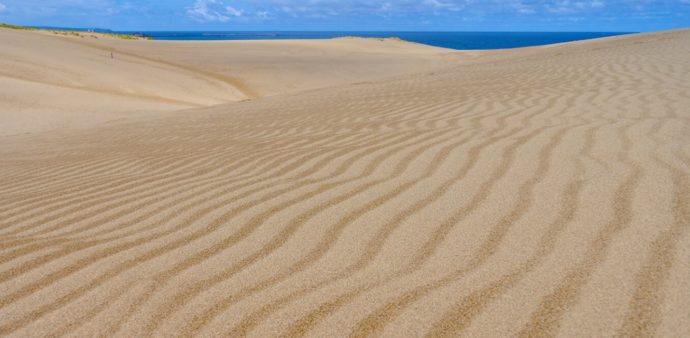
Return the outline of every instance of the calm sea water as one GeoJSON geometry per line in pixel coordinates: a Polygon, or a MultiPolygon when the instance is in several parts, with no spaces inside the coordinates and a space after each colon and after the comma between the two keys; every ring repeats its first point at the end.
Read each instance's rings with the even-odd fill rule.
{"type": "Polygon", "coordinates": [[[261,40],[284,39],[323,39],[347,36],[372,37],[397,37],[406,40],[429,45],[462,50],[497,49],[523,47],[575,41],[625,34],[627,33],[599,32],[142,32],[147,36],[160,40],[261,40]]]}

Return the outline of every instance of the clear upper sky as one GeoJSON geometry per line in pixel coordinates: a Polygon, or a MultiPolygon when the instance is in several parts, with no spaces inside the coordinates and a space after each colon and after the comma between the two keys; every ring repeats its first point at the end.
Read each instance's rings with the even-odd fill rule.
{"type": "Polygon", "coordinates": [[[44,26],[109,28],[117,30],[267,30],[378,31],[610,31],[648,31],[690,27],[690,0],[552,0],[387,0],[379,1],[357,0],[162,0],[0,0],[0,22],[24,25],[44,26]]]}

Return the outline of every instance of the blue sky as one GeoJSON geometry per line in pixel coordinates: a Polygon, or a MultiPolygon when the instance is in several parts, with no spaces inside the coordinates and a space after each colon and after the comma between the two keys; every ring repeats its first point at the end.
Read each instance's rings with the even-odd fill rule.
{"type": "Polygon", "coordinates": [[[109,28],[117,30],[336,30],[383,31],[387,30],[428,31],[648,31],[690,27],[690,0],[442,0],[385,0],[381,1],[353,0],[178,0],[153,1],[132,0],[0,0],[0,22],[24,25],[109,28]]]}

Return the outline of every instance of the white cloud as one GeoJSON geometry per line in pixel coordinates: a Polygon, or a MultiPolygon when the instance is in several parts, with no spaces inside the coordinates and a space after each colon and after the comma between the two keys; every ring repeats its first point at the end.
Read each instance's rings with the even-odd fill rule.
{"type": "Polygon", "coordinates": [[[604,2],[599,0],[581,1],[559,0],[561,1],[554,1],[553,5],[547,7],[547,10],[554,13],[570,13],[577,12],[585,10],[601,8],[605,6],[604,2]]]}
{"type": "Polygon", "coordinates": [[[258,1],[252,3],[262,5],[264,10],[271,10],[284,13],[292,17],[323,18],[342,16],[364,16],[375,15],[386,17],[400,15],[407,15],[440,14],[444,12],[460,12],[466,9],[469,4],[475,3],[476,0],[390,0],[384,1],[362,0],[352,0],[348,1],[336,0],[266,0],[258,1]]]}
{"type": "Polygon", "coordinates": [[[435,10],[446,10],[455,12],[464,9],[465,5],[464,3],[459,3],[452,1],[430,0],[423,0],[422,4],[430,7],[435,10]]]}
{"type": "Polygon", "coordinates": [[[226,6],[226,8],[225,9],[227,14],[236,17],[241,17],[244,15],[244,11],[239,9],[237,9],[231,6],[226,6]]]}
{"type": "Polygon", "coordinates": [[[534,14],[537,10],[534,5],[528,4],[521,0],[496,0],[497,5],[504,6],[509,9],[513,10],[521,14],[534,14]]]}
{"type": "MultiPolygon", "coordinates": [[[[420,20],[427,19],[429,15],[443,15],[456,18],[474,18],[489,17],[493,15],[517,15],[555,17],[561,18],[570,17],[585,17],[589,15],[598,15],[617,8],[622,11],[645,7],[656,2],[657,0],[492,0],[318,0],[187,0],[195,3],[186,9],[188,16],[200,22],[255,21],[274,19],[281,17],[330,19],[338,17],[359,17],[363,18],[377,16],[381,18],[405,20],[416,18],[420,20]]],[[[690,0],[658,0],[668,5],[672,3],[678,4],[690,3],[690,0]]]]}
{"type": "Polygon", "coordinates": [[[4,4],[0,3],[0,13],[5,11],[7,8],[4,4]]]}
{"type": "MultiPolygon", "coordinates": [[[[595,11],[600,10],[606,7],[611,7],[613,1],[616,7],[624,8],[632,6],[636,2],[619,0],[615,1],[607,0],[553,0],[549,1],[543,0],[493,0],[493,6],[488,8],[491,11],[497,12],[502,11],[512,11],[521,14],[541,14],[545,13],[558,14],[575,14],[590,11],[595,11]]],[[[649,0],[640,0],[644,2],[649,0]]]]}
{"type": "Polygon", "coordinates": [[[221,0],[196,0],[192,7],[187,8],[187,15],[196,20],[203,22],[215,22],[213,21],[225,22],[229,21],[231,15],[221,0]]]}
{"type": "Polygon", "coordinates": [[[246,22],[254,20],[261,21],[271,17],[271,12],[261,7],[255,8],[234,6],[228,5],[222,0],[196,0],[192,5],[186,9],[187,16],[199,22],[224,22],[233,21],[246,22]]]}

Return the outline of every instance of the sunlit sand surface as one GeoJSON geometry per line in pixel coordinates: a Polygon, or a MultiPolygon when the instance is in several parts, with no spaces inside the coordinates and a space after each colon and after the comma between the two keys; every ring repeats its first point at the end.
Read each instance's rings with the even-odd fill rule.
{"type": "Polygon", "coordinates": [[[357,40],[208,43],[177,43],[70,38],[0,30],[0,113],[0,335],[21,337],[54,336],[164,337],[169,336],[310,336],[314,337],[505,336],[690,336],[690,34],[688,30],[618,37],[526,49],[470,53],[445,50],[397,41],[357,40]]]}

